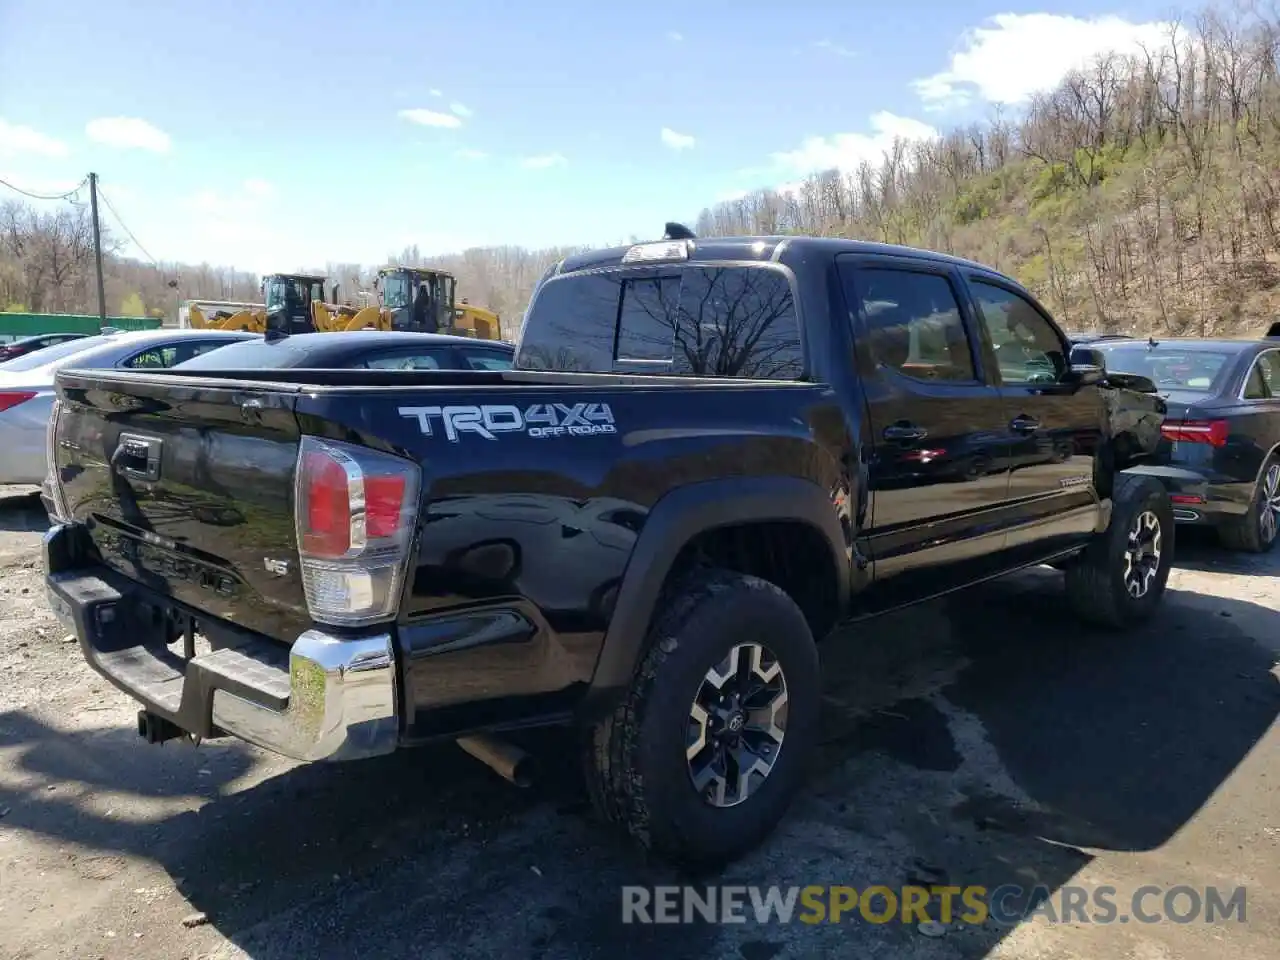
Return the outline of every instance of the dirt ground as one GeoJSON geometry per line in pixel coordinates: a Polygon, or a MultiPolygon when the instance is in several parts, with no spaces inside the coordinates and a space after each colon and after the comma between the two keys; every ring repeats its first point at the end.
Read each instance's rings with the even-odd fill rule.
{"type": "Polygon", "coordinates": [[[995,923],[923,931],[911,924],[621,926],[621,885],[682,882],[664,867],[648,864],[593,820],[560,739],[539,744],[549,774],[530,790],[516,790],[451,744],[346,766],[296,766],[232,742],[147,747],[135,734],[133,703],[90,671],[45,607],[37,547],[45,521],[37,500],[0,491],[0,957],[11,958],[481,958],[742,958],[844,957],[1153,960],[1275,957],[1280,931],[1280,557],[1240,558],[1201,538],[1183,538],[1164,611],[1148,628],[1125,638],[1084,632],[1067,616],[1056,573],[1039,570],[863,626],[827,644],[823,749],[809,787],[780,831],[759,851],[706,883],[900,885],[926,874],[951,884],[1114,885],[1121,906],[1142,884],[1247,887],[1245,922],[1054,923],[1043,917],[1009,928],[995,923]]]}

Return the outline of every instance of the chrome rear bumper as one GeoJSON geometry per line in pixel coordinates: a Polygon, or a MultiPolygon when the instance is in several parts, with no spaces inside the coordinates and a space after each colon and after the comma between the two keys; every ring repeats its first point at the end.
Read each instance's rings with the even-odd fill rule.
{"type": "Polygon", "coordinates": [[[301,635],[290,652],[288,706],[279,712],[220,688],[212,692],[212,723],[222,731],[287,757],[305,761],[357,759],[391,752],[397,745],[399,730],[395,682],[396,670],[390,635],[384,634],[352,640],[337,637],[312,629],[301,635]]]}
{"type": "Polygon", "coordinates": [[[71,566],[64,561],[75,552],[64,543],[70,527],[57,524],[44,537],[46,588],[52,610],[78,639],[88,665],[141,704],[147,712],[196,737],[234,736],[289,758],[305,761],[358,759],[392,752],[399,743],[397,664],[390,634],[341,636],[314,629],[304,632],[289,650],[266,637],[246,636],[243,642],[187,658],[178,654],[158,631],[144,626],[154,622],[146,608],[156,600],[140,585],[103,566],[71,566]]]}

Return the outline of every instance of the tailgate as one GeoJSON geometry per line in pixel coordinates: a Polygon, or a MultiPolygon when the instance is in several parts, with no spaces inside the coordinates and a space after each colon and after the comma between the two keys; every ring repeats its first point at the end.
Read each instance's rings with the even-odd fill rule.
{"type": "Polygon", "coordinates": [[[291,388],[269,389],[200,385],[165,374],[63,374],[59,376],[59,399],[52,454],[63,509],[70,518],[85,524],[106,565],[200,612],[291,643],[310,624],[299,567],[293,508],[293,482],[300,441],[291,388]]]}

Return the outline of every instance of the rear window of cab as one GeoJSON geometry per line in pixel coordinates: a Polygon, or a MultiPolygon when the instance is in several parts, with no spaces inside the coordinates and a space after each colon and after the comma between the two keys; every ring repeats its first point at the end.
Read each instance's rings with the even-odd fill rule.
{"type": "Polygon", "coordinates": [[[537,291],[522,331],[516,362],[516,368],[573,372],[607,372],[797,380],[804,375],[804,360],[794,296],[788,274],[772,265],[729,266],[667,265],[575,273],[549,279],[537,291]]]}

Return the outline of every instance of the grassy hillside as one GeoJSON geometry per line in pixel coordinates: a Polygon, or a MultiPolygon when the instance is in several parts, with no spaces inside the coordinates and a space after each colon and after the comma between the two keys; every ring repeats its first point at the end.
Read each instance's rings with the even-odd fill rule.
{"type": "Polygon", "coordinates": [[[1255,16],[1209,12],[1197,19],[1197,28],[1173,31],[1167,47],[1135,58],[1104,57],[1034,101],[1016,123],[999,120],[946,134],[938,142],[898,144],[881,163],[850,171],[827,171],[784,193],[765,191],[706,210],[699,219],[700,234],[787,232],[855,237],[938,249],[991,264],[1025,282],[1068,327],[1160,335],[1256,334],[1280,313],[1280,95],[1278,23],[1255,16]]]}

